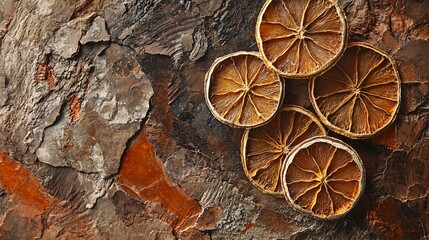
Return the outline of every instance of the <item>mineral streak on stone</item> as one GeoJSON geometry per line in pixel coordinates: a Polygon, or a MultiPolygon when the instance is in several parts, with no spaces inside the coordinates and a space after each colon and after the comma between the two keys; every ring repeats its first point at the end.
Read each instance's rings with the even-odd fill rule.
{"type": "Polygon", "coordinates": [[[70,205],[68,206],[61,202],[50,194],[40,183],[38,178],[28,169],[2,152],[0,152],[0,239],[75,239],[79,238],[88,239],[94,239],[94,229],[89,215],[85,212],[76,212],[70,205]]]}
{"type": "Polygon", "coordinates": [[[0,153],[0,187],[2,187],[7,194],[11,195],[27,207],[27,211],[22,213],[30,217],[34,217],[44,212],[46,207],[47,207],[53,202],[53,198],[41,187],[37,178],[25,167],[1,152],[0,153]]]}
{"type": "Polygon", "coordinates": [[[23,238],[30,239],[42,236],[43,225],[42,220],[42,215],[45,211],[55,200],[41,187],[37,178],[24,166],[13,160],[2,152],[0,152],[0,239],[14,239],[23,238]]]}
{"type": "Polygon", "coordinates": [[[85,16],[86,15],[96,12],[98,12],[101,7],[103,6],[104,2],[107,2],[104,0],[84,0],[82,1],[78,1],[77,3],[77,7],[72,16],[71,15],[71,19],[73,19],[85,16]]]}
{"type": "Polygon", "coordinates": [[[198,202],[186,194],[179,186],[175,186],[165,174],[162,162],[156,157],[153,145],[148,140],[144,131],[133,142],[124,157],[120,171],[117,180],[121,188],[133,197],[142,201],[157,202],[161,204],[171,212],[177,216],[177,222],[172,223],[172,227],[178,230],[183,230],[193,226],[202,210],[198,202]]]}
{"type": "Polygon", "coordinates": [[[35,80],[39,83],[44,82],[51,90],[57,81],[57,78],[55,72],[51,66],[49,64],[49,59],[47,56],[44,61],[40,64],[37,70],[35,80]]]}
{"type": "Polygon", "coordinates": [[[73,121],[77,120],[80,116],[81,110],[81,105],[79,97],[77,95],[73,95],[70,100],[69,107],[69,116],[73,121]]]}

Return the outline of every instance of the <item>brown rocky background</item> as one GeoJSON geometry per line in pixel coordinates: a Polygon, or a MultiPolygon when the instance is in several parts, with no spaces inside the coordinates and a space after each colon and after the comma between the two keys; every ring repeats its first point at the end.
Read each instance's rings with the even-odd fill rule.
{"type": "MultiPolygon", "coordinates": [[[[249,183],[241,168],[239,149],[242,130],[230,128],[214,119],[206,106],[203,95],[203,80],[206,71],[216,57],[240,50],[257,50],[253,35],[257,14],[264,0],[0,0],[0,239],[427,239],[429,230],[429,0],[339,0],[348,18],[350,32],[349,41],[362,41],[370,43],[392,55],[397,63],[402,81],[402,100],[401,109],[394,125],[373,140],[344,140],[359,151],[367,170],[367,185],[363,196],[354,210],[344,218],[329,222],[320,221],[298,214],[281,199],[262,194],[249,183]]],[[[307,80],[286,80],[286,102],[299,104],[312,110],[306,94],[307,80]]]]}

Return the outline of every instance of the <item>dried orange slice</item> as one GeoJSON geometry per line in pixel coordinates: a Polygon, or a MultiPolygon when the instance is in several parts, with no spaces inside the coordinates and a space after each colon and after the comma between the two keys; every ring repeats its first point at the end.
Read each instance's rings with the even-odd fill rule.
{"type": "Polygon", "coordinates": [[[357,153],[351,147],[339,140],[331,137],[321,136],[308,139],[297,146],[291,151],[282,167],[281,177],[282,185],[287,201],[294,207],[299,210],[317,218],[326,219],[336,219],[342,217],[353,208],[363,191],[365,183],[365,171],[362,163],[357,153]]]}
{"type": "Polygon", "coordinates": [[[262,192],[278,196],[282,196],[283,192],[280,182],[280,171],[284,160],[286,156],[292,148],[304,140],[311,137],[321,135],[327,135],[323,126],[315,116],[310,112],[302,107],[291,105],[285,105],[280,111],[273,120],[263,126],[245,131],[242,138],[241,149],[241,154],[243,169],[249,180],[262,192]]]}
{"type": "Polygon", "coordinates": [[[290,78],[306,78],[315,76],[322,73],[334,65],[344,51],[347,38],[347,25],[344,13],[336,1],[330,0],[268,0],[262,8],[257,20],[256,29],[256,40],[263,59],[267,66],[283,76],[290,78]]]}
{"type": "Polygon", "coordinates": [[[312,79],[309,84],[309,91],[310,99],[318,115],[324,124],[333,131],[353,139],[362,138],[368,138],[373,136],[381,131],[394,121],[400,102],[400,81],[398,73],[393,60],[386,54],[367,44],[361,43],[353,43],[347,49],[344,55],[334,67],[322,75],[312,79]]]}
{"type": "Polygon", "coordinates": [[[224,123],[234,127],[246,128],[259,126],[271,120],[280,107],[283,100],[283,82],[277,74],[266,67],[260,57],[259,53],[249,52],[237,52],[220,58],[215,61],[207,73],[205,81],[205,98],[210,110],[217,119],[224,123]]]}

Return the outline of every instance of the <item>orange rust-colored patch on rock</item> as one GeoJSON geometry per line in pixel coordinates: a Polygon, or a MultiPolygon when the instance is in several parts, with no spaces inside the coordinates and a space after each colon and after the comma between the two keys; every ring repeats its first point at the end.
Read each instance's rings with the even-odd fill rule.
{"type": "Polygon", "coordinates": [[[8,196],[8,200],[2,202],[7,204],[4,209],[7,212],[0,212],[0,239],[38,239],[43,237],[43,239],[78,239],[95,239],[95,232],[92,228],[92,219],[88,214],[76,212],[62,203],[57,199],[49,194],[47,190],[42,187],[37,177],[32,174],[25,166],[12,159],[4,153],[0,151],[0,187],[8,196]]]}
{"type": "Polygon", "coordinates": [[[243,231],[243,233],[245,233],[249,230],[255,226],[255,224],[250,222],[246,225],[246,227],[243,231]]]}
{"type": "Polygon", "coordinates": [[[396,137],[396,133],[397,133],[395,124],[392,124],[392,125],[382,132],[375,137],[370,140],[372,142],[376,144],[385,146],[391,149],[393,149],[395,148],[397,144],[396,137]]]}
{"type": "Polygon", "coordinates": [[[82,5],[77,9],[76,9],[71,18],[71,20],[76,18],[86,16],[84,15],[90,14],[94,12],[98,12],[98,11],[102,6],[104,2],[104,0],[86,0],[84,4],[82,5]]]}
{"type": "Polygon", "coordinates": [[[80,99],[77,95],[73,95],[70,100],[69,107],[69,116],[73,121],[77,120],[80,116],[81,112],[81,106],[80,99]]]}
{"type": "Polygon", "coordinates": [[[19,163],[13,160],[4,153],[0,152],[0,185],[4,188],[6,193],[14,197],[26,206],[26,210],[25,214],[31,218],[44,212],[46,208],[54,202],[54,198],[51,197],[44,188],[42,188],[37,178],[25,167],[19,163]]]}
{"type": "Polygon", "coordinates": [[[57,81],[57,78],[55,72],[51,66],[49,64],[49,59],[47,58],[46,57],[44,61],[41,65],[40,63],[39,67],[38,67],[35,79],[37,83],[38,83],[42,82],[47,84],[50,89],[53,88],[57,81]]]}
{"type": "Polygon", "coordinates": [[[194,225],[198,216],[202,211],[201,207],[197,201],[189,196],[179,187],[174,185],[169,178],[165,175],[162,162],[156,157],[153,145],[148,140],[145,132],[142,132],[134,141],[125,155],[117,180],[123,190],[133,197],[139,200],[159,203],[177,217],[177,222],[171,223],[172,227],[179,230],[183,230],[194,225]]]}
{"type": "Polygon", "coordinates": [[[400,2],[402,1],[393,0],[389,0],[392,6],[396,12],[403,12],[403,11],[405,7],[404,3],[400,2]]]}

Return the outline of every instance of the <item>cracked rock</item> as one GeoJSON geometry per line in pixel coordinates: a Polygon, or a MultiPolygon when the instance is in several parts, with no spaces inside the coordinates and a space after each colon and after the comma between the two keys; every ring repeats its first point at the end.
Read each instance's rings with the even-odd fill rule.
{"type": "Polygon", "coordinates": [[[85,44],[91,42],[95,42],[108,41],[110,40],[110,36],[107,31],[106,28],[105,20],[104,19],[100,17],[96,17],[93,22],[90,28],[86,33],[80,40],[80,44],[85,44]]]}
{"type": "Polygon", "coordinates": [[[90,80],[87,92],[81,104],[79,116],[75,121],[64,113],[59,121],[46,129],[43,142],[36,153],[39,160],[54,166],[70,166],[80,171],[88,173],[99,173],[105,177],[117,173],[120,163],[122,154],[128,140],[140,128],[140,123],[146,116],[149,106],[149,100],[153,94],[153,90],[149,81],[140,68],[134,57],[134,52],[128,48],[113,44],[102,53],[96,60],[96,76],[90,80]]]}

